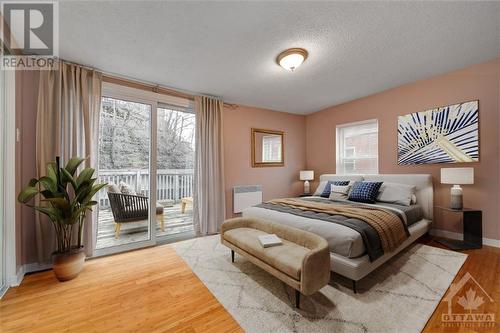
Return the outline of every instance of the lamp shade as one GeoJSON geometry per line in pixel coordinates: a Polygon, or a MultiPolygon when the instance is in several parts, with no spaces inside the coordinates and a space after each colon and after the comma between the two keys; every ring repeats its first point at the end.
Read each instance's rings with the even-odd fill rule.
{"type": "Polygon", "coordinates": [[[300,180],[304,180],[302,181],[309,180],[313,180],[314,178],[314,171],[310,170],[302,170],[304,171],[300,171],[300,180]]]}
{"type": "Polygon", "coordinates": [[[469,167],[467,168],[441,168],[441,183],[444,184],[460,185],[465,184],[474,184],[474,168],[469,167]]]}

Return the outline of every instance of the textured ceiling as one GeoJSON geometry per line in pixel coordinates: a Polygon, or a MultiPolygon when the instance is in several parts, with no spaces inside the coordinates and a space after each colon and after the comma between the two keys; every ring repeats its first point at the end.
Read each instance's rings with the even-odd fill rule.
{"type": "Polygon", "coordinates": [[[474,2],[184,2],[119,1],[105,2],[78,2],[60,2],[60,56],[64,59],[93,66],[105,71],[188,91],[221,96],[228,102],[267,108],[287,112],[305,114],[417,80],[489,60],[500,56],[500,3],[474,2]],[[275,57],[283,50],[290,47],[303,47],[309,51],[309,59],[294,73],[287,72],[275,64],[275,57]]]}

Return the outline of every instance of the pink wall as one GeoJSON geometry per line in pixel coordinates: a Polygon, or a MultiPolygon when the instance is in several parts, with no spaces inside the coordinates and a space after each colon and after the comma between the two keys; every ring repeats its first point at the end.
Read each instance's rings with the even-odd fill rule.
{"type": "Polygon", "coordinates": [[[301,193],[303,189],[303,184],[299,179],[299,171],[304,169],[306,152],[305,137],[305,117],[291,114],[244,106],[239,106],[235,108],[224,108],[224,142],[225,164],[226,210],[226,217],[233,217],[232,188],[236,185],[262,185],[264,200],[280,197],[292,196],[301,193]],[[284,131],[285,167],[276,167],[251,168],[251,128],[257,128],[284,131]]]}
{"type": "MultiPolygon", "coordinates": [[[[480,126],[480,162],[466,165],[475,167],[475,185],[464,186],[464,202],[466,206],[483,209],[483,236],[487,238],[500,239],[500,230],[498,218],[500,212],[499,159],[500,148],[498,131],[500,127],[499,109],[500,105],[499,91],[500,59],[425,80],[406,85],[320,111],[306,117],[307,169],[315,170],[317,175],[324,173],[335,173],[335,125],[377,118],[379,122],[379,173],[430,173],[434,177],[436,205],[447,205],[449,200],[449,186],[439,184],[441,167],[450,167],[462,165],[435,165],[397,166],[397,116],[470,100],[479,100],[480,126]]],[[[459,231],[457,219],[447,214],[443,215],[436,210],[434,227],[452,231],[459,231]]]]}

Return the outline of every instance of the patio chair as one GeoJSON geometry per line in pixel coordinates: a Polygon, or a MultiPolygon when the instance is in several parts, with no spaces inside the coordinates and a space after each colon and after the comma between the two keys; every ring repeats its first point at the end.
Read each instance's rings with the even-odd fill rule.
{"type": "MultiPolygon", "coordinates": [[[[121,224],[146,220],[148,217],[148,198],[145,196],[112,192],[108,192],[108,196],[110,201],[110,205],[115,223],[115,238],[119,239],[121,224]]],[[[156,210],[157,221],[161,222],[161,230],[164,231],[164,207],[157,203],[156,210]]]]}

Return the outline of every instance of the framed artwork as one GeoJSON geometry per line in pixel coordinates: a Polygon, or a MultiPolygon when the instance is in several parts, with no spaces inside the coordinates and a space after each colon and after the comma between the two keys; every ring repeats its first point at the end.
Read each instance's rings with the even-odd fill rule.
{"type": "Polygon", "coordinates": [[[475,162],[479,161],[479,102],[475,100],[410,114],[398,117],[398,165],[448,163],[456,163],[475,162]]]}

